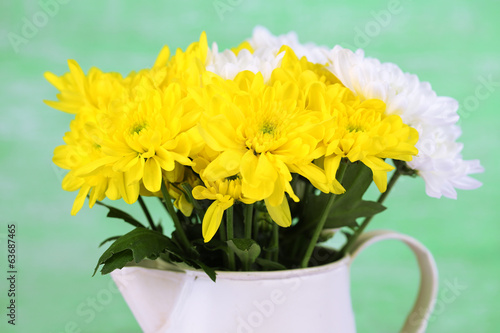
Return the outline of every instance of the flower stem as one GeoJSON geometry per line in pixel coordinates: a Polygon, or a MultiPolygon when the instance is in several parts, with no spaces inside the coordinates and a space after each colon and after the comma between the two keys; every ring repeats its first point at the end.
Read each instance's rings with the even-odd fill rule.
{"type": "Polygon", "coordinates": [[[273,255],[272,257],[273,261],[278,262],[279,258],[279,226],[275,223],[273,223],[273,238],[272,247],[275,248],[274,252],[272,253],[273,255]]]}
{"type": "MultiPolygon", "coordinates": [[[[259,231],[259,222],[257,219],[255,222],[254,220],[253,226],[252,237],[253,235],[252,239],[256,240],[258,239],[259,231]]],[[[257,217],[258,219],[258,216],[257,217]]]]}
{"type": "MultiPolygon", "coordinates": [[[[337,197],[337,194],[331,194],[325,208],[317,225],[305,254],[301,262],[301,268],[305,268],[308,266],[311,256],[316,245],[322,230],[332,207],[337,197]]],[[[336,175],[337,180],[341,183],[347,167],[348,162],[341,161],[339,168],[336,175]]]]}
{"type": "Polygon", "coordinates": [[[191,251],[191,246],[189,241],[179,220],[174,208],[171,197],[168,191],[164,182],[162,182],[161,191],[163,195],[164,199],[164,203],[167,210],[173,221],[183,247],[187,251],[191,251]]]}
{"type": "MultiPolygon", "coordinates": [[[[248,239],[252,239],[253,217],[253,211],[254,205],[252,204],[244,204],[243,212],[244,216],[244,238],[248,239]]],[[[245,260],[247,261],[242,262],[244,271],[250,271],[251,265],[249,260],[245,260]]]]}
{"type": "MultiPolygon", "coordinates": [[[[233,214],[233,205],[226,210],[226,220],[227,224],[226,228],[227,234],[227,239],[228,241],[233,239],[234,238],[233,219],[234,221],[233,214]]],[[[228,258],[229,268],[232,272],[236,270],[235,260],[235,256],[234,252],[230,247],[228,250],[228,258]]]]}
{"type": "MultiPolygon", "coordinates": [[[[366,217],[360,226],[356,230],[353,235],[344,246],[339,253],[339,257],[343,257],[347,253],[348,253],[353,245],[357,239],[362,233],[366,227],[372,219],[374,215],[366,217]]],[[[385,200],[390,191],[393,187],[396,182],[399,178],[401,174],[398,167],[396,168],[388,184],[385,192],[381,193],[377,201],[378,203],[382,204],[385,200]]]]}
{"type": "MultiPolygon", "coordinates": [[[[227,236],[225,223],[221,223],[218,232],[220,236],[220,240],[225,243],[226,243],[227,239],[227,236]]],[[[223,267],[228,267],[228,256],[226,252],[222,251],[223,255],[222,259],[223,261],[223,267]]]]}
{"type": "Polygon", "coordinates": [[[156,226],[155,226],[149,211],[141,195],[140,197],[139,195],[138,200],[140,205],[150,225],[152,230],[157,230],[156,226]]]}
{"type": "Polygon", "coordinates": [[[252,237],[253,216],[253,204],[247,204],[245,205],[244,206],[244,215],[245,231],[244,238],[251,239],[252,237]]]}

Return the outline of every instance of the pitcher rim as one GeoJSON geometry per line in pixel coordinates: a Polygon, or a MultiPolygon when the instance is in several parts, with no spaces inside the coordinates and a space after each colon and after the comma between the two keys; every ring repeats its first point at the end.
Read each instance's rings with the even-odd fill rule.
{"type": "MultiPolygon", "coordinates": [[[[333,262],[317,266],[304,268],[296,268],[284,270],[266,271],[216,271],[216,280],[245,280],[249,281],[254,280],[267,280],[293,278],[312,275],[316,275],[346,267],[348,268],[351,261],[351,255],[346,255],[338,260],[333,262]]],[[[211,279],[204,270],[186,267],[180,267],[169,264],[170,268],[152,267],[146,267],[140,264],[132,266],[127,266],[126,269],[138,269],[155,274],[167,272],[171,274],[187,275],[196,278],[211,279]]]]}

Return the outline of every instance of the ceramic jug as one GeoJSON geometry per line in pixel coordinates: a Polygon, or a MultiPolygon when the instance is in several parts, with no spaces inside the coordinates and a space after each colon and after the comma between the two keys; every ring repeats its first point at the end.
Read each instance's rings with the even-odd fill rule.
{"type": "Polygon", "coordinates": [[[420,270],[420,287],[418,297],[400,332],[409,333],[424,332],[436,298],[437,290],[437,269],[431,253],[420,243],[411,237],[391,231],[378,230],[365,233],[358,239],[350,254],[339,260],[329,264],[310,268],[260,272],[218,272],[215,284],[203,271],[176,268],[169,265],[163,267],[155,262],[150,262],[148,266],[155,265],[157,267],[127,267],[110,273],[136,319],[144,332],[185,333],[268,333],[285,332],[289,333],[322,332],[356,333],[356,329],[350,294],[350,266],[358,254],[372,244],[383,240],[394,239],[399,240],[407,244],[415,254],[420,270]]]}

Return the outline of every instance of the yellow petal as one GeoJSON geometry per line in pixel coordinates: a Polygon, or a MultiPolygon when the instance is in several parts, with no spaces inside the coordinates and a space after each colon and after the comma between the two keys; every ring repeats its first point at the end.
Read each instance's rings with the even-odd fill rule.
{"type": "Polygon", "coordinates": [[[248,151],[242,159],[241,164],[242,186],[242,192],[244,196],[258,200],[270,197],[274,191],[275,186],[278,176],[277,172],[265,154],[262,154],[258,157],[254,155],[252,151],[248,151]]]}
{"type": "Polygon", "coordinates": [[[385,192],[387,187],[387,172],[392,170],[395,168],[388,164],[381,159],[373,156],[369,156],[361,160],[364,164],[372,170],[373,175],[373,179],[376,185],[380,192],[385,192]]]}
{"type": "Polygon", "coordinates": [[[336,179],[336,173],[339,167],[342,157],[338,155],[330,155],[324,159],[324,162],[325,174],[327,178],[330,182],[334,179],[336,179]]]}
{"type": "Polygon", "coordinates": [[[78,165],[81,159],[78,155],[71,151],[68,145],[62,145],[55,148],[54,151],[52,160],[54,164],[61,168],[66,169],[70,169],[76,165],[78,165]]]}
{"type": "Polygon", "coordinates": [[[114,163],[113,168],[114,171],[124,172],[127,171],[137,163],[138,163],[141,158],[140,156],[139,156],[135,153],[131,153],[127,155],[120,158],[114,163]]]}
{"type": "Polygon", "coordinates": [[[214,201],[207,210],[203,219],[202,226],[202,230],[204,242],[209,242],[213,237],[217,231],[221,223],[224,211],[218,201],[214,201]]]}
{"type": "Polygon", "coordinates": [[[127,174],[127,185],[128,185],[139,182],[140,179],[143,178],[144,174],[144,168],[145,162],[143,158],[139,157],[138,156],[137,162],[128,169],[127,174]]]}
{"type": "Polygon", "coordinates": [[[327,177],[329,184],[331,193],[340,194],[345,193],[345,188],[341,184],[336,178],[336,174],[340,164],[342,157],[337,155],[338,156],[329,156],[324,159],[324,163],[325,173],[327,177]]]}
{"type": "MultiPolygon", "coordinates": [[[[176,163],[174,168],[172,171],[168,171],[164,172],[165,179],[167,182],[174,183],[178,183],[183,181],[185,173],[186,168],[180,164],[176,163]]],[[[161,162],[160,165],[161,167],[161,162]]]]}
{"type": "Polygon", "coordinates": [[[274,190],[272,194],[267,198],[266,199],[269,204],[273,206],[279,206],[282,202],[284,195],[284,190],[283,181],[279,180],[275,182],[274,186],[274,190]]]}
{"type": "Polygon", "coordinates": [[[189,217],[192,213],[193,209],[193,206],[189,201],[184,193],[181,193],[181,194],[177,200],[175,200],[174,204],[184,215],[189,217]]]}
{"type": "Polygon", "coordinates": [[[70,103],[59,102],[53,101],[43,100],[44,103],[50,107],[51,107],[58,110],[72,114],[74,114],[78,113],[79,107],[74,105],[70,103]]]}
{"type": "Polygon", "coordinates": [[[95,202],[99,200],[100,201],[104,199],[105,197],[105,191],[108,185],[108,179],[107,179],[103,177],[102,181],[100,182],[94,187],[92,189],[89,196],[89,207],[91,208],[94,206],[95,202]]]}
{"type": "Polygon", "coordinates": [[[143,183],[147,190],[154,192],[160,191],[161,187],[162,179],[162,175],[160,166],[155,157],[152,157],[147,160],[144,166],[143,183]]]}
{"type": "MultiPolygon", "coordinates": [[[[312,163],[304,165],[294,165],[290,166],[290,170],[301,175],[309,180],[314,187],[325,193],[329,193],[330,191],[329,181],[327,179],[324,171],[319,167],[312,163]]],[[[339,193],[343,193],[343,191],[339,193]]]]}
{"type": "Polygon", "coordinates": [[[175,167],[175,160],[171,153],[171,152],[168,151],[162,148],[161,148],[156,151],[156,153],[157,161],[160,165],[163,170],[168,171],[172,171],[175,167]]]}
{"type": "Polygon", "coordinates": [[[50,72],[45,72],[44,75],[45,79],[49,82],[56,88],[60,91],[62,91],[65,89],[65,85],[60,77],[50,72]]]}
{"type": "Polygon", "coordinates": [[[83,186],[84,182],[84,179],[79,177],[75,177],[74,175],[74,171],[71,171],[67,173],[63,179],[62,184],[62,188],[67,191],[75,191],[83,186]]]}
{"type": "Polygon", "coordinates": [[[385,192],[387,188],[387,172],[385,171],[380,171],[372,170],[373,174],[373,179],[377,187],[381,193],[385,192]]]}
{"type": "Polygon", "coordinates": [[[90,189],[90,187],[89,185],[85,185],[83,186],[82,186],[73,204],[71,212],[71,215],[76,215],[76,214],[82,207],[84,203],[86,197],[90,189]]]}
{"type": "Polygon", "coordinates": [[[116,157],[108,156],[90,162],[75,170],[75,176],[86,176],[90,175],[94,173],[101,167],[107,164],[112,163],[116,160],[116,157]]]}
{"type": "Polygon", "coordinates": [[[163,67],[166,66],[170,56],[170,51],[168,47],[168,46],[165,45],[160,52],[153,66],[153,68],[163,67]]]}
{"type": "Polygon", "coordinates": [[[202,122],[203,126],[199,126],[200,134],[208,145],[213,149],[217,151],[223,151],[228,149],[232,149],[237,150],[241,146],[236,138],[236,132],[224,115],[218,115],[211,118],[206,119],[202,122]]]}
{"type": "Polygon", "coordinates": [[[120,199],[121,196],[120,193],[117,180],[113,178],[109,181],[108,188],[107,188],[105,193],[108,198],[112,200],[116,200],[120,199]]]}
{"type": "Polygon", "coordinates": [[[224,152],[218,156],[215,160],[208,164],[203,173],[204,178],[210,181],[214,181],[228,177],[238,173],[240,168],[240,162],[242,158],[243,154],[239,151],[230,150],[224,152]]]}
{"type": "Polygon", "coordinates": [[[122,173],[121,177],[117,178],[117,183],[120,193],[122,197],[126,203],[131,204],[137,201],[140,189],[140,185],[139,182],[129,183],[131,177],[128,172],[124,172],[126,173],[122,173]]]}
{"type": "Polygon", "coordinates": [[[81,93],[85,94],[87,86],[87,82],[86,77],[84,73],[78,63],[74,60],[70,59],[69,61],[68,59],[68,66],[74,80],[81,93]]]}
{"type": "Polygon", "coordinates": [[[202,186],[196,186],[192,191],[192,193],[193,197],[197,200],[202,200],[206,199],[215,200],[215,194],[209,191],[206,187],[202,186]]]}
{"type": "Polygon", "coordinates": [[[289,207],[288,202],[284,194],[281,204],[277,206],[272,206],[266,198],[265,202],[268,212],[275,223],[282,227],[289,227],[291,224],[291,213],[289,207]]]}
{"type": "Polygon", "coordinates": [[[259,161],[257,156],[254,155],[252,151],[247,151],[243,156],[241,161],[242,165],[241,166],[241,172],[243,179],[249,182],[249,183],[253,183],[256,181],[255,178],[255,170],[257,169],[257,165],[259,161]]]}
{"type": "Polygon", "coordinates": [[[367,157],[361,160],[361,162],[365,164],[368,167],[373,170],[389,172],[395,168],[389,164],[385,162],[380,158],[373,156],[367,156],[367,157]]]}

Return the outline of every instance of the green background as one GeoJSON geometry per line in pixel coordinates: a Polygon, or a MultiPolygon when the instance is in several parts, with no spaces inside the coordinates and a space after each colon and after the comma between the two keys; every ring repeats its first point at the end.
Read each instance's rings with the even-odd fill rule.
{"type": "MultiPolygon", "coordinates": [[[[437,311],[430,321],[428,332],[499,332],[500,291],[498,187],[499,183],[500,55],[498,12],[500,6],[497,1],[396,1],[394,6],[390,1],[257,1],[246,0],[129,2],[60,0],[65,3],[24,1],[2,1],[0,5],[1,116],[0,127],[0,210],[0,332],[140,332],[139,328],[123,300],[113,287],[109,276],[90,276],[102,249],[96,247],[104,238],[126,232],[128,228],[119,221],[105,219],[106,210],[98,206],[91,210],[86,207],[75,217],[69,216],[75,193],[64,192],[60,187],[63,174],[51,162],[53,148],[60,144],[72,116],[52,109],[42,103],[43,99],[55,99],[56,90],[42,77],[44,70],[60,74],[67,71],[66,59],[76,59],[85,71],[92,66],[123,73],[151,66],[162,45],[184,48],[206,30],[210,42],[217,41],[221,49],[233,46],[251,35],[254,25],[265,25],[276,35],[295,30],[301,41],[325,45],[362,46],[368,55],[397,64],[405,71],[417,74],[421,80],[431,82],[438,95],[452,96],[460,102],[463,154],[466,159],[480,159],[487,172],[475,176],[485,184],[476,191],[460,191],[458,200],[429,198],[425,195],[423,179],[402,179],[386,202],[389,209],[372,222],[371,228],[393,229],[417,238],[434,253],[440,273],[440,291],[437,311]],[[8,223],[17,223],[17,297],[17,326],[6,325],[6,236],[8,223]],[[9,33],[25,38],[19,45],[8,40],[9,33]],[[29,31],[27,22],[36,23],[40,26],[29,31]],[[485,87],[484,80],[495,81],[495,85],[485,87]],[[43,6],[51,15],[43,16],[43,6]],[[456,284],[462,289],[456,290],[449,286],[456,284]]],[[[418,278],[417,265],[410,251],[397,241],[374,245],[357,259],[352,268],[352,297],[359,332],[397,332],[417,293],[418,278]]],[[[142,219],[138,209],[120,204],[142,219]]]]}

